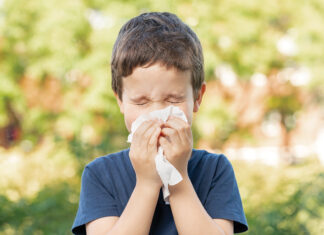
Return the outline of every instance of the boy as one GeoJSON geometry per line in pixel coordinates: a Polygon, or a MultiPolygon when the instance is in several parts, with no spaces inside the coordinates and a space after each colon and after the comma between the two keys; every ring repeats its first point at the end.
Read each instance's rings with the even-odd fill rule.
{"type": "Polygon", "coordinates": [[[192,114],[198,111],[205,90],[202,49],[199,40],[193,31],[174,14],[153,12],[143,14],[128,21],[121,29],[113,49],[111,66],[112,72],[112,86],[120,109],[124,116],[126,127],[131,132],[131,124],[141,115],[173,105],[183,111],[188,122],[171,115],[165,123],[155,119],[146,121],[140,125],[134,134],[130,149],[98,158],[86,166],[83,173],[79,207],[72,230],[76,234],[165,234],[169,235],[176,234],[230,234],[247,231],[247,224],[233,170],[225,156],[192,149],[193,143],[191,131],[192,114]],[[169,205],[164,202],[161,190],[162,183],[155,167],[154,158],[157,154],[158,146],[163,147],[166,159],[177,169],[183,178],[181,182],[170,187],[169,205]]]}

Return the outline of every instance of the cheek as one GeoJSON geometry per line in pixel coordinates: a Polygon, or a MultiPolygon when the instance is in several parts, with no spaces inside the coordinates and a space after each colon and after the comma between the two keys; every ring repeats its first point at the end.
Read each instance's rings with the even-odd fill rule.
{"type": "Polygon", "coordinates": [[[191,127],[192,124],[192,115],[190,113],[186,113],[186,117],[188,122],[191,127]]]}
{"type": "Polygon", "coordinates": [[[126,126],[129,132],[131,131],[131,127],[133,122],[143,113],[141,112],[137,109],[131,108],[127,108],[129,109],[125,109],[124,116],[126,126]]]}
{"type": "Polygon", "coordinates": [[[137,118],[134,114],[130,113],[129,115],[125,115],[125,123],[127,128],[130,133],[131,129],[132,124],[136,119],[137,118]]]}
{"type": "Polygon", "coordinates": [[[185,113],[187,120],[190,125],[192,124],[192,106],[191,108],[189,104],[186,104],[180,107],[179,108],[185,113]]]}

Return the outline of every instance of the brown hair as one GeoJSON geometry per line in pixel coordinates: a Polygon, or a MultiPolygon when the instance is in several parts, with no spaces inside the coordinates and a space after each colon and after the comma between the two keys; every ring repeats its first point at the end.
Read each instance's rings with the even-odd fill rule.
{"type": "Polygon", "coordinates": [[[191,83],[193,88],[194,98],[196,98],[204,80],[203,57],[201,45],[199,40],[195,33],[175,15],[167,12],[152,12],[148,13],[144,13],[128,21],[121,29],[113,48],[111,64],[112,80],[112,89],[118,96],[122,101],[122,78],[131,75],[135,68],[141,66],[149,66],[158,62],[168,68],[173,67],[181,71],[190,70],[191,74],[191,83]]]}

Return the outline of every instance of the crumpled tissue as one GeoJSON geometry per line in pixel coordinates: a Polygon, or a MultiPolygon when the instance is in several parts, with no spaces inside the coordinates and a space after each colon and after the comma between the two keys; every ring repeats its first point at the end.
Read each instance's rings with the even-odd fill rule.
{"type": "MultiPolygon", "coordinates": [[[[178,170],[165,158],[163,151],[163,147],[159,146],[157,155],[155,157],[155,161],[156,169],[163,183],[162,189],[163,195],[164,200],[166,204],[169,204],[169,197],[170,193],[167,185],[175,185],[182,181],[182,177],[178,170]]],[[[132,141],[133,134],[140,125],[145,121],[155,119],[159,119],[166,123],[170,115],[178,117],[187,122],[186,116],[182,110],[175,106],[168,106],[166,109],[156,110],[147,114],[139,116],[132,124],[131,133],[129,134],[127,142],[131,143],[132,141]]]]}

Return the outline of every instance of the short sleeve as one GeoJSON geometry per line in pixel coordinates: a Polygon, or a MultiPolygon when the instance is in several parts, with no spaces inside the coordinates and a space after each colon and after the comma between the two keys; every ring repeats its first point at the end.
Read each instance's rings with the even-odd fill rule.
{"type": "Polygon", "coordinates": [[[246,231],[248,229],[247,224],[238,188],[233,169],[231,164],[228,160],[224,155],[220,155],[220,158],[215,171],[214,174],[209,192],[208,193],[205,205],[206,210],[211,217],[215,219],[218,218],[232,220],[234,223],[234,233],[238,233],[246,231]]]}
{"type": "Polygon", "coordinates": [[[85,228],[85,224],[89,222],[102,217],[111,216],[120,216],[118,212],[114,197],[109,191],[102,183],[100,179],[92,170],[89,166],[86,166],[83,172],[82,176],[80,197],[78,210],[72,228],[72,232],[75,234],[86,234],[85,228]]]}

